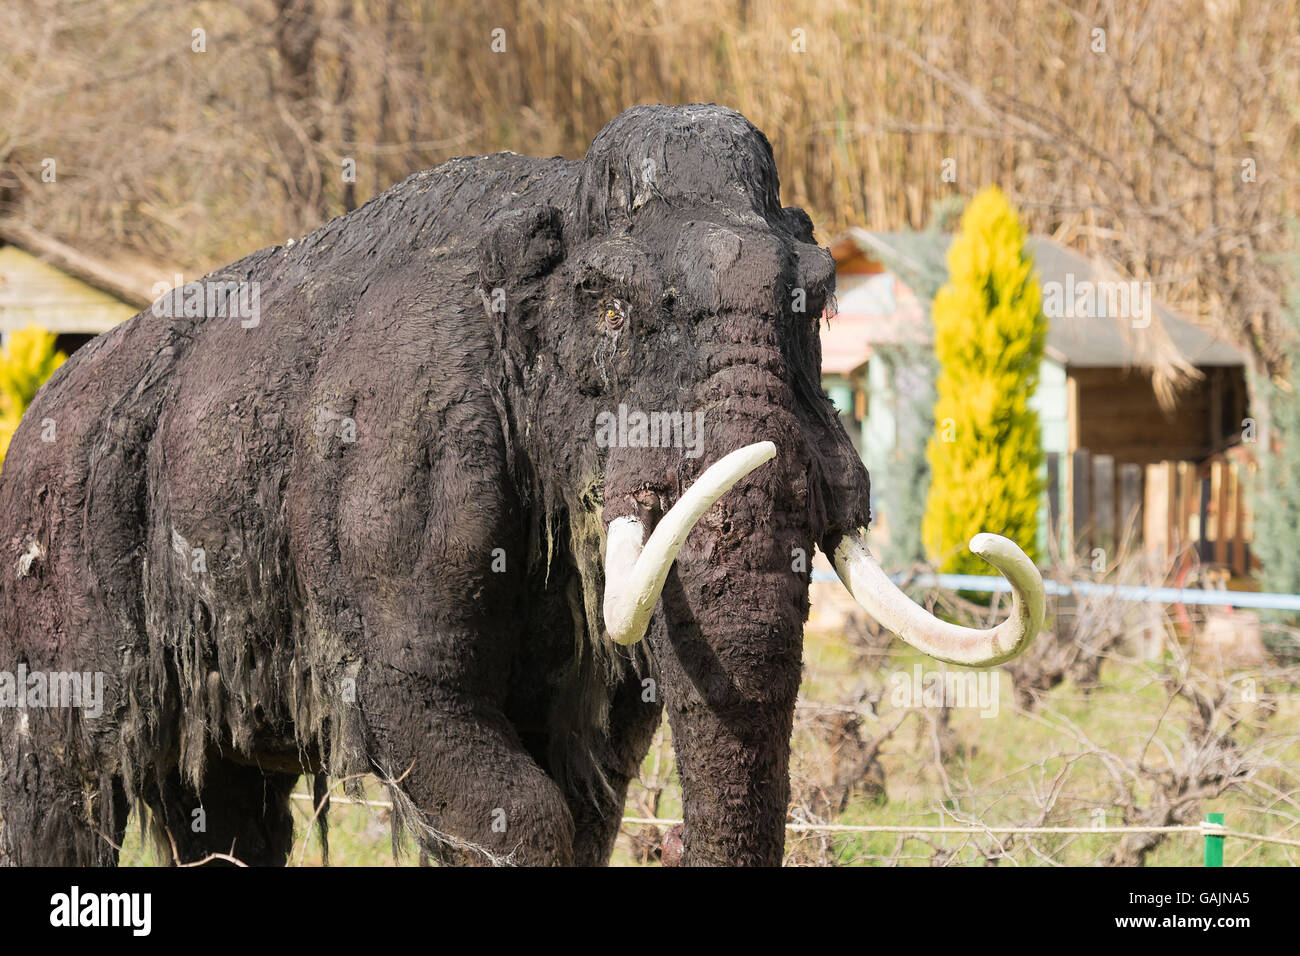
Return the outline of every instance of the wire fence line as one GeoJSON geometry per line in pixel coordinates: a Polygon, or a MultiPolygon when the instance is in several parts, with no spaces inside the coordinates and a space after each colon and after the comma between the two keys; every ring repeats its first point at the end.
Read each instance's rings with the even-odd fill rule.
{"type": "MultiPolygon", "coordinates": [[[[1204,837],[1233,837],[1280,845],[1300,847],[1300,840],[1232,830],[1219,823],[1204,821],[1196,825],[1075,827],[1059,826],[936,826],[823,824],[800,822],[791,822],[786,825],[787,831],[796,832],[931,834],[1003,835],[1024,834],[1062,834],[1071,835],[1149,833],[1189,833],[1204,837]]],[[[623,817],[623,824],[673,826],[682,823],[681,819],[661,818],[623,817]]]]}
{"type": "MultiPolygon", "coordinates": [[[[791,832],[931,834],[999,835],[1076,835],[1144,833],[1187,833],[1205,837],[1239,838],[1259,842],[1300,848],[1300,840],[1228,829],[1224,824],[1201,820],[1198,824],[1162,826],[960,826],[827,824],[803,822],[786,823],[786,830],[791,832]]],[[[621,821],[624,826],[653,826],[670,827],[682,824],[683,819],[627,816],[621,821]]],[[[392,809],[391,801],[330,797],[330,803],[358,805],[372,808],[392,809]]],[[[291,796],[296,800],[311,802],[314,798],[310,793],[294,792],[291,796]]]]}

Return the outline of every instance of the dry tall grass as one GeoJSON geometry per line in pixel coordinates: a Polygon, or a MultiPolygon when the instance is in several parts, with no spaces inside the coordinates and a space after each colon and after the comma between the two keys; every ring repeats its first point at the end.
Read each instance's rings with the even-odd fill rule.
{"type": "Polygon", "coordinates": [[[1273,327],[1282,284],[1268,253],[1285,243],[1284,218],[1300,209],[1295,153],[1300,143],[1300,1],[1193,0],[947,3],[829,0],[254,0],[175,5],[158,0],[7,0],[0,13],[0,212],[31,218],[81,243],[133,247],[191,268],[209,266],[304,230],[412,172],[452,156],[498,150],[578,156],[605,121],[635,102],[718,101],[743,111],[773,139],[787,201],[809,207],[824,239],[849,224],[888,229],[923,225],[935,200],[997,182],[1025,212],[1030,227],[1114,259],[1138,278],[1154,278],[1158,294],[1223,326],[1277,369],[1273,327]],[[44,157],[57,160],[57,184],[40,180],[44,157]],[[340,163],[356,159],[357,183],[344,183],[340,163]],[[205,29],[206,53],[191,52],[195,28],[205,29]]]}

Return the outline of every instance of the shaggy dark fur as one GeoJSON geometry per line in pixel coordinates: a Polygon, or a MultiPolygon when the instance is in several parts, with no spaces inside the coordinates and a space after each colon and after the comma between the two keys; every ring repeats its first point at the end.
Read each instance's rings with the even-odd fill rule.
{"type": "Polygon", "coordinates": [[[75,353],[40,392],[13,440],[0,483],[0,668],[104,673],[106,705],[98,720],[75,709],[0,709],[0,860],[17,864],[114,864],[131,802],[143,804],[183,861],[222,851],[259,863],[283,863],[292,839],[287,793],[299,774],[380,774],[426,852],[451,862],[606,863],[626,795],[666,703],[685,795],[684,863],[779,863],[788,793],[788,755],[812,547],[867,521],[867,476],[819,385],[818,318],[834,287],[834,266],[802,210],[781,208],[769,142],[739,114],[715,106],[635,107],[608,124],[580,162],[502,154],[453,161],[414,176],[299,241],[261,251],[207,278],[260,283],[260,325],[222,314],[167,318],[147,310],[75,353]],[[605,527],[629,512],[653,522],[705,466],[737,447],[768,438],[780,452],[706,513],[675,565],[646,642],[629,651],[607,641],[601,620],[605,527]],[[595,416],[619,407],[704,413],[703,450],[600,447],[595,416]],[[606,320],[616,298],[626,321],[606,320]]]}

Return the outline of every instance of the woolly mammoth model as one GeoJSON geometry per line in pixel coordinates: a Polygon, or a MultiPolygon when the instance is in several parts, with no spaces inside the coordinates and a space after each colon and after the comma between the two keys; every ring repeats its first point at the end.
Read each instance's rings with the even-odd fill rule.
{"type": "Polygon", "coordinates": [[[1044,608],[1039,573],[1012,542],[984,534],[971,544],[1011,580],[1015,610],[1000,627],[978,632],[938,622],[896,590],[865,549],[869,478],[820,386],[818,320],[834,285],[834,264],[802,210],[781,207],[769,142],[738,113],[713,106],[633,108],[610,122],[580,162],[505,154],[454,160],[410,178],[300,240],[260,252],[179,290],[75,353],[40,392],[14,437],[0,482],[0,668],[35,675],[102,676],[97,708],[33,705],[0,707],[0,858],[15,864],[114,864],[131,804],[144,804],[157,831],[183,862],[225,852],[250,863],[283,864],[292,840],[289,794],[300,775],[380,775],[425,852],[455,863],[604,864],[610,856],[627,790],[666,706],[684,795],[683,863],[779,864],[790,788],[787,769],[813,546],[822,546],[859,602],[902,638],[941,660],[990,664],[1016,655],[1039,630],[1044,608]]]}

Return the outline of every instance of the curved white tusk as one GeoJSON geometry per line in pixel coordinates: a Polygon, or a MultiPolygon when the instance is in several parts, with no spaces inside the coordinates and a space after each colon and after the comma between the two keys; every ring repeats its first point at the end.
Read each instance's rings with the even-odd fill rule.
{"type": "Polygon", "coordinates": [[[864,544],[862,531],[846,534],[837,547],[832,560],[841,579],[856,601],[877,621],[912,646],[937,659],[966,666],[986,666],[1001,663],[1021,653],[1040,631],[1045,615],[1045,597],[1041,574],[1035,565],[1013,541],[999,535],[982,533],[970,539],[970,549],[1004,574],[1012,587],[1013,605],[1010,617],[994,628],[980,630],[963,627],[939,620],[914,602],[889,579],[864,544]]]}
{"type": "Polygon", "coordinates": [[[772,442],[759,442],[730,453],[704,471],[659,522],[643,547],[644,525],[635,517],[616,518],[608,527],[605,567],[605,591],[603,607],[606,629],[611,639],[622,645],[632,645],[644,636],[670,568],[692,528],[713,503],[748,473],[776,456],[776,448],[772,442]]]}

